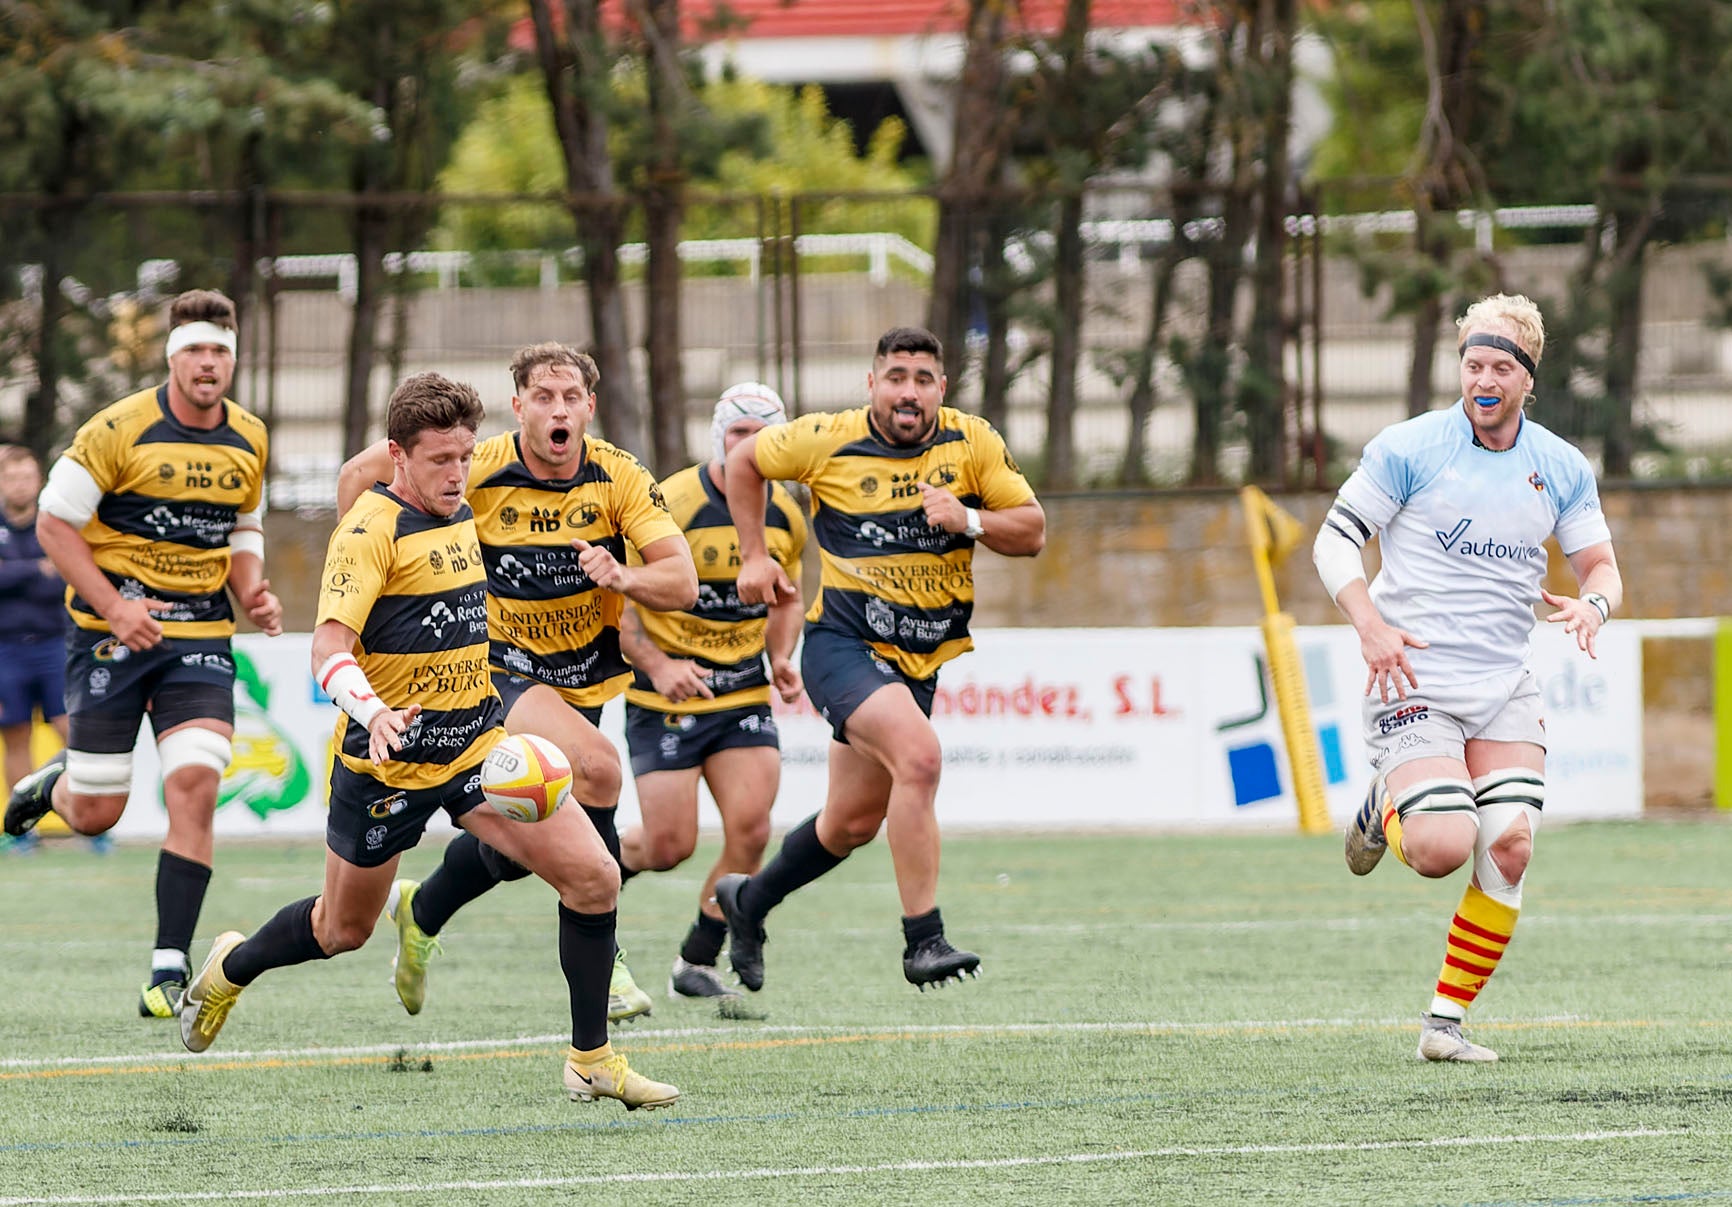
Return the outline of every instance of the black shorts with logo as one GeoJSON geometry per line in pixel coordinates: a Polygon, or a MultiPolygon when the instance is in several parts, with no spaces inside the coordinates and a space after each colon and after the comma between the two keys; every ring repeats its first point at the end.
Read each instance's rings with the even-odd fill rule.
{"type": "MultiPolygon", "coordinates": [[[[443,807],[454,822],[462,815],[484,803],[479,764],[434,787],[417,789],[395,789],[372,777],[352,771],[339,760],[333,758],[327,827],[327,848],[351,865],[375,868],[416,845],[433,813],[443,807]]],[[[495,741],[504,737],[504,729],[497,730],[495,741]]]]}
{"type": "Polygon", "coordinates": [[[633,776],[659,771],[688,769],[700,766],[709,756],[726,749],[752,747],[780,748],[776,722],[769,705],[751,705],[705,713],[670,713],[626,703],[626,736],[633,776]]]}
{"type": "MultiPolygon", "coordinates": [[[[503,705],[503,715],[508,716],[519,699],[530,690],[541,683],[537,680],[495,668],[490,671],[491,682],[503,705]]],[[[571,707],[593,726],[599,727],[604,706],[584,707],[571,707]]]]}
{"type": "Polygon", "coordinates": [[[128,753],[134,749],[141,720],[148,714],[157,735],[190,720],[209,719],[233,725],[236,667],[228,638],[167,638],[148,651],[133,651],[109,633],[73,628],[66,637],[66,702],[70,729],[69,748],[88,753],[128,753]]]}
{"type": "Polygon", "coordinates": [[[834,740],[846,744],[845,723],[867,698],[886,685],[899,682],[908,687],[924,715],[930,716],[937,684],[937,673],[923,679],[915,679],[879,656],[860,637],[809,623],[804,630],[801,665],[806,695],[832,729],[834,740]]]}

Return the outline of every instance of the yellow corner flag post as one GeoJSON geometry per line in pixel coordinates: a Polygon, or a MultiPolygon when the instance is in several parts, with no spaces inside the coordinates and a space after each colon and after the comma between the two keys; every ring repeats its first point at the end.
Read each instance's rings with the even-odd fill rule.
{"type": "Polygon", "coordinates": [[[1329,817],[1320,749],[1311,717],[1302,664],[1294,637],[1295,622],[1291,615],[1280,611],[1272,571],[1301,541],[1304,526],[1255,486],[1245,486],[1240,493],[1265,613],[1262,625],[1270,671],[1294,784],[1302,832],[1316,834],[1332,831],[1329,817]]]}

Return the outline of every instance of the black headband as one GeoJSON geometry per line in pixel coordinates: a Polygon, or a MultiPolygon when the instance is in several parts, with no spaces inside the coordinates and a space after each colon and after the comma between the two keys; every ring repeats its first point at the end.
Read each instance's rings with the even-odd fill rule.
{"type": "Polygon", "coordinates": [[[1535,361],[1513,341],[1503,336],[1486,333],[1475,333],[1465,338],[1459,346],[1458,353],[1464,353],[1467,348],[1477,346],[1491,347],[1511,354],[1530,376],[1538,376],[1535,361]]]}

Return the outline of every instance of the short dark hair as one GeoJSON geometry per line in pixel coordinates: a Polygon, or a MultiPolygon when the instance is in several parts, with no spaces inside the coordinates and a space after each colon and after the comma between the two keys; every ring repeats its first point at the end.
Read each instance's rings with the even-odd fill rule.
{"type": "Polygon", "coordinates": [[[563,365],[577,368],[587,391],[593,392],[599,381],[599,370],[594,360],[587,354],[557,342],[543,342],[521,348],[513,356],[510,369],[517,391],[521,392],[529,386],[531,374],[534,368],[545,365],[563,365]]]}
{"type": "Polygon", "coordinates": [[[194,322],[204,321],[233,330],[237,327],[236,309],[233,302],[220,291],[196,289],[184,292],[177,296],[170,305],[168,321],[169,330],[194,322]]]}
{"type": "Polygon", "coordinates": [[[884,333],[878,342],[874,355],[875,362],[895,353],[919,354],[924,353],[931,354],[942,369],[943,361],[942,344],[935,334],[923,327],[895,327],[884,333]]]}
{"type": "Polygon", "coordinates": [[[389,439],[408,452],[423,433],[463,427],[473,432],[478,429],[484,410],[480,397],[472,386],[452,380],[434,372],[423,372],[404,379],[393,392],[387,406],[386,426],[389,439]]]}
{"type": "Polygon", "coordinates": [[[33,450],[23,444],[0,444],[0,468],[21,461],[28,461],[41,472],[41,462],[33,450]]]}

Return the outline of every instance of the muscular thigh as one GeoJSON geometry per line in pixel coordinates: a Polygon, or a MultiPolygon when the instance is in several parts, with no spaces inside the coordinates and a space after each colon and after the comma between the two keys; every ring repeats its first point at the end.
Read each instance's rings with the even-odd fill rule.
{"type": "Polygon", "coordinates": [[[655,771],[637,775],[634,780],[638,797],[642,823],[646,830],[657,833],[688,829],[695,832],[697,826],[698,786],[702,773],[699,767],[655,771]]]}
{"type": "Polygon", "coordinates": [[[590,804],[613,803],[597,801],[589,786],[605,781],[616,794],[620,759],[612,744],[583,713],[569,704],[552,687],[537,684],[524,691],[510,704],[505,723],[507,731],[514,734],[531,733],[551,740],[565,752],[572,766],[576,780],[573,794],[577,799],[590,804]]]}
{"type": "Polygon", "coordinates": [[[724,749],[713,754],[704,762],[703,773],[726,826],[739,819],[766,815],[773,806],[779,787],[781,763],[779,750],[774,747],[753,746],[724,749]]]}

